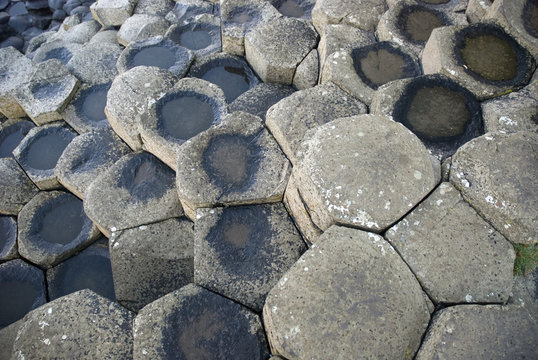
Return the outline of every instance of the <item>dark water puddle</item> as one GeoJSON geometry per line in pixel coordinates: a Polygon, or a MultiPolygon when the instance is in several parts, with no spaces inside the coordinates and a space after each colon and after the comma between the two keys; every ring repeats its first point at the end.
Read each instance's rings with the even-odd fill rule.
{"type": "Polygon", "coordinates": [[[108,120],[107,119],[104,111],[106,104],[108,91],[111,85],[109,84],[101,84],[82,90],[77,99],[73,103],[76,109],[78,116],[91,122],[96,123],[108,120]]]}
{"type": "Polygon", "coordinates": [[[191,50],[198,50],[203,49],[211,45],[212,41],[212,37],[208,30],[190,30],[179,34],[177,41],[179,45],[183,46],[191,50]]]}
{"type": "Polygon", "coordinates": [[[129,62],[129,68],[140,66],[154,66],[166,69],[170,67],[176,62],[176,58],[173,50],[166,47],[160,46],[153,46],[144,48],[137,52],[133,54],[129,62]]]}
{"type": "Polygon", "coordinates": [[[74,196],[62,196],[51,201],[49,205],[43,208],[43,213],[41,217],[40,226],[38,226],[38,234],[46,242],[66,245],[77,239],[83,230],[84,225],[87,218],[84,212],[82,201],[74,196]]]}
{"type": "Polygon", "coordinates": [[[236,99],[237,97],[250,88],[249,76],[243,67],[227,65],[221,65],[210,68],[201,77],[201,78],[217,85],[223,90],[227,101],[229,103],[236,99]]]}
{"type": "Polygon", "coordinates": [[[452,0],[419,0],[420,2],[428,4],[437,5],[444,4],[449,2],[452,0]]]}
{"type": "Polygon", "coordinates": [[[57,132],[49,132],[40,136],[29,144],[27,149],[27,153],[25,157],[25,161],[29,167],[38,170],[49,170],[54,168],[59,158],[74,136],[69,137],[57,132]]]}
{"type": "Polygon", "coordinates": [[[280,13],[286,16],[291,17],[300,18],[304,16],[305,12],[301,5],[296,1],[292,0],[281,0],[283,1],[278,1],[275,5],[275,6],[280,13]]]}
{"type": "Polygon", "coordinates": [[[37,83],[33,85],[30,91],[35,99],[43,101],[54,98],[60,94],[64,89],[64,87],[61,82],[56,83],[52,83],[45,81],[43,82],[37,83]]]}
{"type": "Polygon", "coordinates": [[[43,62],[52,59],[56,59],[63,63],[65,65],[67,64],[72,57],[72,55],[71,51],[66,48],[62,47],[58,47],[60,48],[56,48],[52,49],[46,53],[41,61],[43,62]]]}
{"type": "Polygon", "coordinates": [[[408,40],[417,43],[424,43],[428,40],[433,29],[442,26],[448,25],[448,22],[443,14],[437,11],[433,10],[417,5],[411,5],[403,8],[398,17],[398,25],[408,40]]]}
{"type": "Polygon", "coordinates": [[[258,10],[254,8],[250,7],[239,7],[230,12],[227,21],[238,24],[244,24],[252,22],[258,17],[258,10]]]}
{"type": "Polygon", "coordinates": [[[532,35],[533,37],[538,38],[538,2],[535,0],[527,0],[522,14],[524,26],[528,33],[532,35]]]}
{"type": "Polygon", "coordinates": [[[21,121],[15,123],[0,130],[0,158],[9,157],[13,157],[12,151],[18,146],[21,141],[34,126],[30,121],[21,121]]]}
{"type": "Polygon", "coordinates": [[[16,225],[12,218],[5,216],[0,216],[0,253],[1,255],[7,245],[12,244],[15,240],[17,235],[16,232],[16,225]]]}

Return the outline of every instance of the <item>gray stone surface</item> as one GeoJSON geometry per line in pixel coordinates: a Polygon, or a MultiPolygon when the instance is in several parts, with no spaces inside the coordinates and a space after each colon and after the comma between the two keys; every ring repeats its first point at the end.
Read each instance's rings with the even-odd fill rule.
{"type": "Polygon", "coordinates": [[[494,0],[469,0],[465,13],[469,23],[475,23],[480,22],[485,15],[488,10],[491,6],[494,0]]]}
{"type": "Polygon", "coordinates": [[[270,2],[282,15],[290,17],[299,18],[306,20],[311,20],[312,16],[312,10],[317,0],[290,0],[292,1],[284,0],[269,0],[270,2]]]}
{"type": "Polygon", "coordinates": [[[511,244],[499,233],[481,218],[463,199],[457,190],[449,183],[444,182],[414,210],[401,221],[388,230],[385,236],[398,251],[414,273],[424,289],[435,303],[504,303],[508,300],[512,287],[515,253],[511,244]]]}
{"type": "Polygon", "coordinates": [[[536,347],[536,336],[538,329],[535,317],[522,308],[514,306],[507,306],[489,305],[485,306],[475,305],[455,306],[444,309],[437,313],[418,353],[416,359],[420,360],[444,358],[448,359],[467,358],[485,359],[489,358],[502,359],[529,359],[536,358],[538,354],[536,347]]]}
{"type": "Polygon", "coordinates": [[[536,181],[538,174],[538,154],[537,150],[538,134],[531,132],[518,132],[513,134],[488,133],[471,141],[460,148],[452,158],[452,166],[450,174],[450,181],[461,191],[464,198],[490,223],[509,240],[516,243],[538,243],[538,216],[536,210],[538,206],[538,185],[536,181]]]}
{"type": "Polygon", "coordinates": [[[207,14],[218,14],[219,10],[217,5],[213,1],[203,0],[182,0],[181,2],[177,2],[174,6],[171,11],[166,14],[165,18],[172,23],[177,24],[187,24],[192,21],[194,21],[202,15],[207,14]]]}
{"type": "Polygon", "coordinates": [[[179,202],[174,184],[174,172],[162,162],[149,153],[142,152],[125,155],[107,170],[97,177],[87,188],[84,194],[84,208],[87,214],[103,233],[108,237],[118,230],[122,230],[183,215],[183,211],[179,202]]]}
{"type": "Polygon", "coordinates": [[[256,205],[210,209],[205,208],[196,210],[196,218],[194,248],[194,282],[199,285],[236,301],[258,312],[261,311],[267,294],[280,278],[295,262],[306,249],[306,247],[284,207],[281,203],[256,205]]]}
{"type": "Polygon", "coordinates": [[[320,34],[325,26],[331,24],[343,24],[348,25],[371,32],[375,31],[377,25],[382,15],[388,8],[385,0],[318,0],[312,11],[312,22],[320,34]]]}
{"type": "Polygon", "coordinates": [[[88,187],[98,176],[109,168],[124,155],[130,153],[130,148],[109,128],[105,128],[92,131],[76,137],[72,141],[66,148],[60,157],[56,166],[54,172],[60,183],[67,189],[77,196],[82,199],[85,191],[88,187]]]}
{"type": "Polygon", "coordinates": [[[116,298],[122,305],[131,310],[137,312],[143,307],[159,298],[192,282],[193,278],[194,238],[193,223],[185,219],[174,218],[162,222],[139,226],[139,227],[117,232],[110,240],[110,252],[116,298]]]}
{"type": "Polygon", "coordinates": [[[538,314],[538,268],[531,273],[524,276],[520,275],[514,275],[514,282],[511,296],[509,302],[510,305],[515,305],[527,308],[531,314],[538,314]]]}
{"type": "Polygon", "coordinates": [[[152,37],[164,35],[170,25],[170,23],[164,17],[155,15],[143,14],[134,14],[125,21],[121,26],[117,34],[118,41],[121,45],[126,46],[135,41],[141,41],[152,37]]]}
{"type": "Polygon", "coordinates": [[[109,127],[109,124],[104,113],[104,108],[106,104],[106,95],[112,83],[104,83],[106,84],[86,85],[82,85],[70,102],[62,112],[61,114],[64,121],[80,134],[93,130],[109,127]]]}
{"type": "Polygon", "coordinates": [[[154,67],[148,67],[140,66],[132,69],[120,75],[115,78],[110,89],[107,94],[107,103],[105,107],[105,113],[112,128],[116,133],[123,140],[135,151],[142,149],[142,142],[139,131],[138,126],[140,122],[141,114],[144,114],[152,103],[150,100],[159,96],[163,92],[167,91],[177,82],[178,78],[167,70],[154,67]]]}
{"type": "Polygon", "coordinates": [[[107,28],[103,28],[90,39],[89,43],[105,43],[118,44],[117,37],[117,32],[118,31],[113,28],[111,29],[107,28]]]}
{"type": "Polygon", "coordinates": [[[134,359],[151,359],[175,357],[182,358],[198,358],[203,359],[216,358],[246,360],[261,360],[267,358],[269,354],[262,325],[257,315],[240,305],[200,287],[191,284],[165,296],[148,305],[140,311],[135,320],[134,329],[134,359]]]}
{"type": "Polygon", "coordinates": [[[12,158],[0,158],[0,214],[9,215],[17,215],[22,208],[39,190],[31,181],[16,161],[12,158]]]}
{"type": "Polygon", "coordinates": [[[292,83],[294,87],[300,90],[309,88],[313,87],[317,84],[319,75],[319,55],[317,50],[313,49],[303,60],[297,67],[294,75],[292,83]]]}
{"type": "Polygon", "coordinates": [[[5,216],[0,216],[0,262],[10,260],[18,257],[17,238],[17,225],[15,219],[11,217],[5,216]]]}
{"type": "Polygon", "coordinates": [[[193,220],[196,208],[220,205],[237,205],[276,202],[281,201],[291,169],[291,166],[274,139],[266,129],[260,119],[247,113],[237,112],[229,115],[222,122],[188,141],[179,148],[177,164],[177,190],[186,214],[193,220]]]}
{"type": "Polygon", "coordinates": [[[2,80],[0,83],[0,112],[9,118],[16,118],[26,116],[24,109],[19,104],[15,95],[18,88],[23,84],[29,81],[34,71],[32,62],[17,50],[12,47],[8,47],[0,49],[0,76],[2,80]]]}
{"type": "Polygon", "coordinates": [[[193,51],[196,57],[202,57],[216,52],[220,52],[222,47],[221,36],[221,23],[219,17],[208,14],[204,14],[191,21],[182,25],[176,24],[172,25],[165,33],[165,37],[193,51]],[[201,37],[205,33],[208,37],[201,37]]]}
{"type": "Polygon", "coordinates": [[[135,14],[148,14],[153,15],[164,16],[174,7],[174,2],[169,0],[138,0],[133,12],[135,14]]]}
{"type": "Polygon", "coordinates": [[[280,280],[268,295],[264,308],[264,323],[273,352],[288,359],[300,359],[313,358],[328,359],[338,354],[340,359],[355,359],[358,353],[363,358],[390,359],[412,358],[420,345],[421,338],[427,327],[430,317],[425,297],[419,284],[407,266],[388,242],[378,235],[344,227],[332,226],[319,239],[280,280]]]}
{"type": "Polygon", "coordinates": [[[91,43],[87,43],[83,48],[76,52],[67,65],[70,70],[79,80],[85,84],[100,84],[112,82],[117,74],[116,63],[122,51],[120,45],[109,43],[100,43],[95,42],[91,43]]]}
{"type": "Polygon", "coordinates": [[[309,230],[313,228],[323,231],[335,224],[347,225],[380,233],[403,216],[425,197],[440,180],[440,169],[439,162],[431,157],[421,141],[402,125],[385,116],[365,115],[359,115],[351,117],[338,119],[307,132],[293,170],[300,200],[287,202],[300,206],[290,209],[299,228],[311,243],[316,240],[308,237],[309,230]]]}
{"type": "Polygon", "coordinates": [[[130,17],[138,0],[98,0],[90,6],[91,13],[95,19],[105,27],[110,26],[119,26],[130,17]]]}
{"type": "Polygon", "coordinates": [[[98,22],[92,20],[90,21],[84,21],[79,24],[73,26],[68,29],[60,35],[60,33],[58,37],[65,42],[70,43],[74,43],[85,44],[100,30],[101,26],[98,22]]]}
{"type": "Polygon", "coordinates": [[[45,43],[32,53],[32,60],[36,63],[42,62],[53,58],[61,61],[65,66],[70,59],[71,59],[72,55],[82,47],[82,45],[77,43],[70,43],[60,40],[56,40],[52,41],[49,41],[45,43]]]}
{"type": "Polygon", "coordinates": [[[276,103],[294,93],[295,91],[292,87],[284,85],[265,83],[261,83],[241,95],[229,105],[230,112],[241,111],[246,112],[259,117],[265,121],[266,119],[266,113],[269,108],[276,103]]]}
{"type": "Polygon", "coordinates": [[[323,84],[312,88],[296,92],[275,104],[267,111],[266,120],[267,126],[292,164],[297,165],[296,154],[307,131],[327,123],[338,118],[366,113],[367,109],[365,105],[333,84],[323,84]]]}
{"type": "Polygon", "coordinates": [[[13,359],[52,358],[131,358],[133,349],[132,328],[133,314],[116,303],[102,297],[89,290],[83,290],[58,299],[42,306],[28,314],[18,331],[13,347],[13,359]]]}
{"type": "Polygon", "coordinates": [[[280,83],[290,85],[293,81],[293,77],[298,66],[303,60],[317,44],[317,34],[311,25],[304,21],[293,18],[282,17],[282,18],[273,19],[257,27],[246,35],[245,40],[245,51],[246,59],[262,80],[266,82],[280,83]]]}
{"type": "Polygon", "coordinates": [[[0,358],[5,359],[10,359],[12,353],[13,343],[15,340],[19,328],[22,323],[22,320],[20,320],[0,330],[0,358]]]}

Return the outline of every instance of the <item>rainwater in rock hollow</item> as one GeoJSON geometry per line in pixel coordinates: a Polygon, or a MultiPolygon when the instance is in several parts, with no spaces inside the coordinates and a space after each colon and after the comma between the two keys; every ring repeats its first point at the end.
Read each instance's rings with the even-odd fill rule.
{"type": "Polygon", "coordinates": [[[220,87],[224,92],[227,102],[229,103],[236,99],[237,97],[250,88],[248,75],[243,68],[234,66],[224,65],[216,66],[208,70],[202,77],[202,79],[206,80],[220,87]]]}
{"type": "Polygon", "coordinates": [[[176,60],[174,52],[170,49],[166,47],[160,46],[150,46],[142,49],[135,54],[130,61],[130,67],[143,66],[153,66],[162,68],[167,69],[173,65],[176,60]]]}
{"type": "Polygon", "coordinates": [[[209,32],[205,30],[190,30],[182,33],[179,36],[178,44],[191,50],[198,50],[203,49],[209,46],[212,42],[212,38],[209,32]]]}
{"type": "Polygon", "coordinates": [[[27,164],[32,168],[38,170],[49,170],[54,168],[59,158],[71,140],[57,133],[48,133],[38,138],[30,144],[26,158],[27,164]]]}
{"type": "Polygon", "coordinates": [[[523,12],[523,24],[528,33],[538,39],[538,2],[535,0],[527,0],[523,12]]]}
{"type": "Polygon", "coordinates": [[[50,208],[46,209],[42,217],[41,224],[39,228],[38,233],[44,241],[64,245],[68,244],[77,238],[80,234],[83,228],[86,217],[84,213],[82,201],[74,197],[61,197],[59,201],[54,202],[50,208]]]}
{"type": "Polygon", "coordinates": [[[433,29],[439,27],[444,26],[445,24],[440,13],[418,6],[412,6],[402,12],[400,16],[399,23],[408,40],[418,43],[424,43],[428,40],[433,29]]]}
{"type": "Polygon", "coordinates": [[[186,140],[209,128],[214,123],[214,112],[212,106],[208,103],[195,96],[184,95],[179,97],[168,99],[160,106],[159,115],[164,132],[178,139],[186,140]]]}
{"type": "Polygon", "coordinates": [[[297,1],[291,0],[282,0],[284,1],[279,1],[277,4],[277,10],[282,14],[289,17],[301,18],[305,13],[303,9],[297,1]]]}
{"type": "Polygon", "coordinates": [[[5,128],[0,131],[0,158],[9,157],[13,156],[12,152],[18,145],[21,141],[27,134],[30,129],[34,127],[29,121],[24,121],[22,122],[18,122],[9,126],[5,128]]]}
{"type": "Polygon", "coordinates": [[[230,14],[229,19],[230,22],[238,24],[245,24],[250,22],[254,20],[256,11],[254,9],[247,7],[244,7],[240,8],[234,9],[234,11],[230,14]]]}
{"type": "Polygon", "coordinates": [[[71,51],[65,48],[61,47],[57,48],[54,48],[47,52],[42,60],[42,62],[52,59],[56,59],[63,63],[65,65],[67,64],[72,57],[72,55],[71,51]]]}
{"type": "Polygon", "coordinates": [[[92,122],[97,123],[106,120],[106,116],[104,111],[106,104],[107,100],[107,96],[109,85],[103,86],[95,86],[85,90],[83,94],[82,93],[83,98],[82,103],[77,111],[78,111],[80,116],[91,121],[92,122]]]}

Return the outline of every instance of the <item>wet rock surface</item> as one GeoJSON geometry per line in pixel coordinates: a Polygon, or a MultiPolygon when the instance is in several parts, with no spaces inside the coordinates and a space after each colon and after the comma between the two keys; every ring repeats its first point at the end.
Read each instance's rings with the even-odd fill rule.
{"type": "Polygon", "coordinates": [[[11,217],[5,216],[0,216],[0,261],[10,260],[17,257],[18,253],[17,248],[17,224],[15,219],[11,217]]]}
{"type": "Polygon", "coordinates": [[[17,215],[22,208],[39,190],[29,178],[23,170],[13,158],[2,158],[0,161],[0,213],[6,215],[17,215]]]}

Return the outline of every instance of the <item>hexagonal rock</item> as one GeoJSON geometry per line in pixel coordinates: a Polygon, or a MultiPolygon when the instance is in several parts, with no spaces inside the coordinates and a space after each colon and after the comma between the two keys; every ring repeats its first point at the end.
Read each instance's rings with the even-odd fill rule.
{"type": "Polygon", "coordinates": [[[81,87],[62,113],[63,119],[80,134],[93,130],[109,126],[104,110],[106,103],[107,93],[111,86],[111,83],[104,83],[106,84],[84,85],[81,87]]]}
{"type": "Polygon", "coordinates": [[[527,84],[535,68],[535,61],[528,51],[522,47],[499,27],[495,25],[486,23],[479,23],[467,26],[451,26],[434,29],[424,49],[422,56],[423,70],[425,74],[440,73],[449,77],[466,87],[481,100],[503,95],[507,92],[521,87],[527,84]]]}
{"type": "Polygon", "coordinates": [[[72,43],[85,44],[101,29],[101,25],[97,22],[93,20],[87,21],[86,20],[76,25],[72,26],[64,32],[58,34],[58,37],[65,42],[72,43]]]}
{"type": "Polygon", "coordinates": [[[372,32],[374,31],[382,15],[388,9],[385,0],[317,0],[312,12],[312,22],[320,34],[325,26],[331,24],[343,24],[352,26],[364,30],[372,32]]]}
{"type": "Polygon", "coordinates": [[[46,302],[46,288],[44,275],[41,270],[27,263],[20,259],[16,259],[2,264],[0,264],[0,284],[2,288],[0,295],[0,301],[3,305],[0,308],[0,329],[24,317],[29,311],[38,307],[46,302]]]}
{"type": "Polygon", "coordinates": [[[95,19],[105,27],[112,26],[120,26],[130,17],[138,0],[98,0],[90,6],[91,13],[95,19]]]}
{"type": "Polygon", "coordinates": [[[37,50],[32,53],[32,60],[36,63],[43,62],[52,59],[57,59],[65,65],[67,64],[75,52],[82,48],[82,44],[73,43],[69,43],[58,39],[58,40],[51,41],[47,42],[40,46],[37,50]]]}
{"type": "Polygon", "coordinates": [[[480,104],[472,93],[447,77],[439,75],[426,75],[413,78],[394,81],[378,89],[374,95],[370,108],[372,114],[392,116],[394,120],[400,122],[416,134],[431,152],[440,159],[451,156],[458,148],[473,138],[483,134],[483,127],[480,104]]]}
{"type": "Polygon", "coordinates": [[[509,240],[516,243],[538,243],[538,217],[536,211],[538,207],[538,187],[535,180],[538,176],[538,154],[537,150],[538,134],[531,132],[518,132],[513,134],[488,133],[471,141],[460,148],[452,158],[452,166],[450,174],[450,181],[461,191],[464,198],[490,223],[509,240]]]}
{"type": "Polygon", "coordinates": [[[260,0],[222,0],[220,6],[222,51],[234,55],[242,56],[245,54],[244,39],[245,35],[250,31],[272,19],[282,16],[269,2],[260,0]]]}
{"type": "Polygon", "coordinates": [[[0,76],[2,80],[0,83],[0,113],[4,114],[7,118],[18,118],[26,115],[25,111],[19,104],[15,95],[18,88],[29,80],[34,71],[32,61],[12,47],[0,48],[0,76]]]}
{"type": "Polygon", "coordinates": [[[100,233],[84,212],[82,201],[70,193],[61,191],[52,191],[50,192],[41,192],[32,199],[20,212],[18,216],[18,242],[20,255],[44,268],[49,268],[69,257],[95,240],[100,233]]]}
{"type": "Polygon", "coordinates": [[[380,86],[388,82],[403,78],[415,77],[421,74],[420,62],[411,53],[391,42],[378,42],[370,45],[354,48],[349,51],[339,51],[332,54],[328,57],[321,74],[321,83],[332,82],[347,92],[369,105],[371,102],[375,92],[380,86]]]}
{"type": "Polygon", "coordinates": [[[333,84],[323,84],[310,89],[299,91],[287,97],[271,107],[267,112],[267,126],[292,164],[297,165],[296,153],[299,149],[304,136],[308,130],[316,128],[338,118],[367,113],[367,107],[357,99],[351,96],[333,84]]]}
{"type": "Polygon", "coordinates": [[[109,128],[105,128],[86,133],[75,138],[65,149],[60,157],[56,166],[54,172],[60,183],[67,189],[77,196],[82,199],[84,193],[88,187],[98,176],[109,168],[123,156],[131,152],[130,148],[109,128]]]}
{"type": "Polygon", "coordinates": [[[292,84],[294,75],[297,68],[303,60],[317,44],[317,33],[307,22],[293,18],[281,17],[282,18],[273,19],[257,27],[246,35],[245,40],[245,54],[248,62],[264,82],[269,82],[280,83],[289,85],[292,84]]]}
{"type": "Polygon", "coordinates": [[[317,50],[313,49],[303,60],[298,66],[293,77],[292,83],[294,87],[300,90],[310,88],[315,86],[318,82],[320,68],[319,67],[319,55],[317,50]]]}
{"type": "Polygon", "coordinates": [[[419,57],[434,28],[452,25],[467,25],[467,20],[463,14],[431,7],[429,7],[412,0],[406,0],[404,1],[399,1],[396,5],[391,7],[381,18],[377,27],[376,35],[380,41],[393,41],[419,57]]]}
{"type": "Polygon", "coordinates": [[[209,14],[205,14],[190,22],[182,25],[176,24],[172,25],[166,32],[165,37],[190,50],[198,57],[205,56],[220,51],[222,46],[221,41],[221,37],[220,18],[209,14]]]}
{"type": "Polygon", "coordinates": [[[206,359],[215,358],[246,360],[257,360],[266,359],[269,355],[262,325],[257,315],[240,305],[200,287],[191,284],[184,287],[159,299],[143,308],[135,318],[134,331],[134,359],[157,358],[167,358],[172,357],[181,359],[194,358],[206,359]]]}
{"type": "Polygon", "coordinates": [[[123,306],[136,312],[148,304],[167,294],[188,284],[193,281],[194,236],[193,223],[185,219],[174,218],[162,222],[149,224],[118,232],[110,239],[110,253],[114,282],[114,289],[117,299],[123,306]]]}
{"type": "Polygon", "coordinates": [[[259,117],[265,121],[266,117],[266,113],[269,108],[276,103],[294,93],[296,90],[289,86],[279,84],[261,83],[241,95],[229,105],[230,112],[241,111],[246,112],[259,117]]]}
{"type": "Polygon", "coordinates": [[[170,25],[170,23],[163,17],[154,15],[142,14],[134,14],[123,23],[117,34],[117,38],[119,43],[124,46],[128,46],[132,41],[141,41],[152,37],[164,35],[170,25]]]}
{"type": "Polygon", "coordinates": [[[62,118],[60,114],[76,92],[79,86],[79,82],[59,60],[53,59],[37,65],[34,73],[27,83],[23,84],[17,91],[16,96],[17,100],[28,116],[38,125],[42,125],[62,118]]]}
{"type": "Polygon", "coordinates": [[[465,11],[465,14],[470,24],[471,23],[475,23],[480,22],[485,15],[492,4],[494,0],[469,0],[467,7],[465,11]]]}
{"type": "Polygon", "coordinates": [[[138,0],[135,8],[133,12],[135,14],[148,14],[161,16],[165,16],[174,6],[174,2],[167,0],[138,0]]]}
{"type": "Polygon", "coordinates": [[[220,205],[237,205],[276,202],[281,201],[291,169],[291,166],[274,139],[264,127],[260,119],[247,113],[237,112],[231,114],[222,122],[188,141],[179,148],[177,164],[177,183],[178,193],[186,214],[193,220],[196,208],[220,205]]]}
{"type": "Polygon", "coordinates": [[[138,66],[120,75],[115,78],[110,89],[107,94],[107,100],[105,108],[105,113],[112,128],[116,133],[123,140],[135,151],[142,149],[142,141],[138,127],[142,115],[146,112],[149,105],[153,104],[153,98],[159,97],[162,92],[168,91],[177,82],[178,78],[169,71],[155,67],[138,66]]]}
{"type": "Polygon", "coordinates": [[[424,289],[435,303],[463,303],[467,302],[490,303],[507,302],[512,288],[515,253],[510,243],[478,215],[463,199],[457,190],[449,183],[443,183],[414,210],[401,221],[387,231],[386,237],[414,272],[424,289]]]}
{"type": "Polygon", "coordinates": [[[21,358],[109,358],[126,359],[132,357],[133,346],[132,331],[133,313],[123,308],[118,304],[102,297],[89,290],[81,290],[81,291],[59,298],[32,311],[24,318],[24,322],[19,329],[17,336],[13,345],[14,356],[21,358]]]}
{"type": "Polygon", "coordinates": [[[17,226],[16,222],[13,218],[6,216],[0,216],[0,262],[10,260],[14,258],[18,257],[17,244],[17,226]]]}
{"type": "MultiPolygon", "coordinates": [[[[381,232],[404,215],[432,190],[440,179],[440,167],[438,161],[431,157],[421,141],[402,125],[384,116],[358,115],[353,117],[339,119],[309,131],[305,137],[296,164],[293,169],[295,184],[290,183],[286,195],[288,203],[297,205],[290,209],[300,230],[306,235],[312,229],[323,231],[334,223],[356,227],[376,232],[381,232]],[[295,186],[298,192],[292,191],[295,186]]],[[[307,240],[312,242],[316,240],[307,236],[307,240]]]]}
{"type": "Polygon", "coordinates": [[[85,84],[100,84],[109,83],[113,81],[117,74],[116,63],[122,51],[121,47],[117,44],[105,43],[95,43],[87,43],[83,48],[76,52],[68,63],[67,66],[74,75],[85,84]]]}
{"type": "Polygon", "coordinates": [[[34,197],[39,190],[31,181],[23,170],[13,158],[0,158],[0,214],[9,215],[17,215],[24,205],[34,197]]]}
{"type": "Polygon", "coordinates": [[[35,125],[30,121],[22,119],[12,119],[4,122],[0,124],[0,158],[9,157],[13,157],[13,151],[27,134],[35,125]]]}
{"type": "Polygon", "coordinates": [[[418,353],[416,359],[421,360],[447,358],[445,359],[468,358],[484,359],[488,358],[507,359],[528,359],[535,358],[538,354],[536,350],[536,336],[538,329],[534,316],[524,309],[516,306],[480,305],[463,305],[446,308],[437,313],[418,353]]]}
{"type": "Polygon", "coordinates": [[[263,311],[264,323],[273,352],[288,359],[324,358],[355,359],[358,353],[365,358],[402,359],[412,357],[420,345],[421,338],[427,327],[430,317],[425,296],[419,284],[407,266],[388,242],[378,235],[344,227],[332,226],[319,239],[280,280],[268,295],[263,311]]]}
{"type": "Polygon", "coordinates": [[[266,295],[277,282],[280,277],[291,267],[304,251],[306,247],[284,207],[281,203],[210,209],[197,209],[196,214],[194,260],[194,283],[232,299],[258,312],[262,310],[266,295]]]}
{"type": "Polygon", "coordinates": [[[125,155],[106,171],[99,176],[89,185],[84,194],[84,208],[87,214],[102,232],[108,237],[117,230],[122,230],[183,215],[183,211],[179,202],[174,185],[174,172],[162,162],[149,153],[140,152],[132,154],[125,155]]]}
{"type": "Polygon", "coordinates": [[[39,189],[44,190],[59,188],[60,185],[54,171],[58,160],[67,146],[78,134],[61,122],[58,122],[31,129],[27,135],[13,151],[14,156],[17,161],[25,171],[29,178],[36,184],[39,189]]]}

